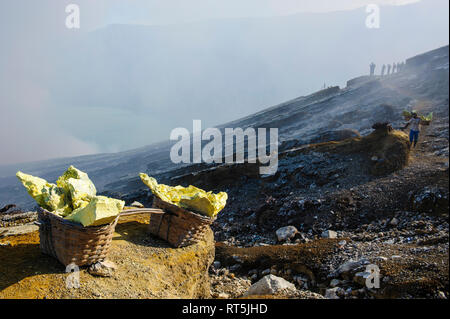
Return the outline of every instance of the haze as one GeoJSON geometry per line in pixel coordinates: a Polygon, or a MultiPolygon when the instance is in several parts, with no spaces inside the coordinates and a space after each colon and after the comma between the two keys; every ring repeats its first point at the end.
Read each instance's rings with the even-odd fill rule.
{"type": "Polygon", "coordinates": [[[357,0],[335,1],[253,0],[127,1],[123,0],[69,1],[21,1],[5,0],[0,3],[0,107],[1,117],[0,164],[36,161],[51,158],[127,150],[167,139],[172,129],[180,126],[191,128],[193,119],[201,119],[204,125],[214,126],[248,115],[275,104],[319,90],[325,85],[345,85],[345,80],[368,73],[369,62],[375,62],[379,73],[381,65],[401,61],[408,57],[448,44],[448,0],[402,1],[367,1],[357,0]],[[79,4],[81,13],[81,29],[71,31],[65,27],[65,6],[70,3],[79,4]],[[366,14],[364,6],[369,3],[381,4],[381,29],[368,29],[365,25],[366,14]]]}

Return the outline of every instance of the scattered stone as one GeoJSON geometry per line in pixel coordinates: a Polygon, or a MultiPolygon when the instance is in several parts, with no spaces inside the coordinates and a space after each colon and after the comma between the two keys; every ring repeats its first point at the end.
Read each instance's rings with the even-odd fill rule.
{"type": "Polygon", "coordinates": [[[438,298],[441,299],[447,299],[447,297],[443,291],[439,291],[438,294],[438,298]]]}
{"type": "Polygon", "coordinates": [[[322,232],[321,236],[323,237],[321,238],[328,238],[332,239],[337,238],[337,233],[335,231],[329,230],[325,230],[327,231],[322,232]]]}
{"type": "Polygon", "coordinates": [[[370,277],[371,275],[371,273],[369,272],[367,272],[363,271],[365,272],[360,272],[356,273],[354,277],[353,278],[353,282],[354,282],[362,286],[364,286],[366,283],[366,279],[370,277]]]}
{"type": "Polygon", "coordinates": [[[337,274],[341,276],[345,279],[350,279],[353,277],[352,274],[363,268],[364,265],[368,264],[368,260],[364,258],[357,261],[354,261],[350,260],[346,262],[340,266],[339,267],[337,271],[337,274]]]}
{"type": "Polygon", "coordinates": [[[144,205],[137,201],[135,201],[129,206],[139,208],[144,208],[144,205]]]}
{"type": "Polygon", "coordinates": [[[242,266],[239,264],[235,264],[230,267],[230,271],[234,272],[240,268],[242,266]]]}
{"type": "Polygon", "coordinates": [[[218,296],[219,299],[229,299],[230,295],[229,297],[229,294],[225,293],[219,293],[218,296]]]}
{"type": "Polygon", "coordinates": [[[215,269],[219,269],[221,266],[221,262],[219,261],[215,261],[214,260],[213,265],[215,269]]]}
{"type": "Polygon", "coordinates": [[[339,279],[332,279],[330,282],[330,287],[334,288],[338,286],[341,282],[339,279]]]}
{"type": "Polygon", "coordinates": [[[234,255],[235,256],[232,256],[234,260],[238,263],[243,263],[242,259],[238,256],[234,255]]]}
{"type": "Polygon", "coordinates": [[[390,222],[390,225],[395,226],[397,226],[399,223],[398,219],[394,217],[390,222]]]}
{"type": "Polygon", "coordinates": [[[295,285],[291,283],[280,277],[272,275],[267,275],[251,286],[248,291],[243,296],[260,295],[271,295],[291,291],[291,292],[296,291],[295,285]]]}
{"type": "Polygon", "coordinates": [[[276,232],[277,237],[279,242],[285,241],[294,237],[298,232],[298,230],[293,226],[284,226],[286,227],[279,228],[276,232]]]}
{"type": "Polygon", "coordinates": [[[253,269],[249,271],[248,270],[248,275],[258,274],[258,270],[257,269],[253,269]]]}
{"type": "Polygon", "coordinates": [[[339,296],[338,298],[337,294],[339,287],[334,287],[336,288],[326,289],[326,291],[324,297],[327,299],[339,299],[339,296]]]}
{"type": "Polygon", "coordinates": [[[271,269],[266,269],[262,271],[261,274],[263,276],[269,275],[271,273],[271,269]]]}
{"type": "Polygon", "coordinates": [[[338,244],[340,248],[343,248],[347,243],[347,241],[345,240],[343,240],[338,243],[338,244]]]}
{"type": "Polygon", "coordinates": [[[103,260],[93,264],[88,268],[88,271],[91,275],[105,277],[109,277],[113,276],[114,272],[117,268],[117,266],[111,261],[107,260],[103,260]]]}

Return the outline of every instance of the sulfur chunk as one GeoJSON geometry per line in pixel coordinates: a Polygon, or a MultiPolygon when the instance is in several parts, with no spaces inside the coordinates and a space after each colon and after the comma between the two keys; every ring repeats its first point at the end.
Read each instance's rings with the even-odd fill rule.
{"type": "Polygon", "coordinates": [[[65,219],[80,223],[84,226],[96,226],[100,225],[107,224],[114,220],[117,216],[122,210],[124,206],[125,202],[117,199],[110,198],[103,196],[93,196],[87,206],[79,208],[74,211],[65,219]]]}
{"type": "Polygon", "coordinates": [[[57,212],[63,215],[70,213],[72,210],[70,204],[69,193],[64,189],[54,184],[48,182],[44,179],[27,174],[23,173],[19,171],[15,174],[27,190],[30,196],[34,198],[39,206],[48,210],[57,212]]]}
{"type": "Polygon", "coordinates": [[[96,195],[96,189],[93,183],[89,178],[87,174],[77,169],[71,165],[63,175],[59,177],[56,183],[58,186],[63,188],[70,194],[72,203],[74,209],[82,208],[88,205],[90,201],[90,198],[96,195]]]}
{"type": "Polygon", "coordinates": [[[200,212],[205,214],[210,217],[216,217],[218,213],[225,207],[227,198],[227,193],[223,192],[216,194],[209,192],[199,192],[192,196],[182,196],[180,202],[180,206],[200,212]]]}
{"type": "Polygon", "coordinates": [[[140,178],[151,190],[154,194],[162,200],[184,208],[191,209],[206,215],[210,217],[214,217],[225,207],[228,195],[224,192],[222,192],[215,194],[211,192],[207,192],[203,190],[191,185],[187,187],[177,186],[173,187],[162,184],[158,184],[155,178],[151,177],[144,173],[140,173],[140,178]]]}

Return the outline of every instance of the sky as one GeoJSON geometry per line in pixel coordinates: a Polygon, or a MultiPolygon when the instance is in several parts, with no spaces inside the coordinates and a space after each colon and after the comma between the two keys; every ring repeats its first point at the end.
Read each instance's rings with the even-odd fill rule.
{"type": "MultiPolygon", "coordinates": [[[[403,5],[418,1],[371,0],[169,0],[1,0],[0,5],[0,110],[2,122],[0,129],[1,164],[6,164],[96,153],[121,151],[163,140],[168,135],[161,123],[168,116],[164,112],[165,104],[156,102],[168,99],[175,104],[187,98],[193,97],[193,107],[186,112],[196,113],[195,103],[203,100],[188,86],[170,87],[171,79],[165,79],[168,85],[157,89],[169,91],[164,95],[148,95],[152,87],[136,87],[136,95],[132,94],[134,87],[128,87],[130,78],[122,78],[120,69],[123,59],[130,59],[139,52],[139,47],[122,48],[124,52],[108,51],[108,46],[97,46],[95,37],[102,33],[96,32],[110,25],[176,26],[194,22],[200,25],[206,21],[221,20],[226,26],[228,19],[288,16],[304,12],[320,13],[326,15],[336,11],[353,10],[372,3],[383,5],[403,5]],[[81,27],[77,33],[65,27],[65,6],[71,3],[80,5],[81,27]],[[111,106],[116,101],[131,101],[136,99],[136,106],[111,106]],[[107,70],[103,73],[97,70],[102,61],[116,72],[107,70]],[[77,72],[85,66],[101,73],[77,72]],[[71,41],[84,44],[87,48],[67,45],[71,41]],[[94,65],[89,64],[92,55],[99,56],[94,65]],[[116,87],[127,87],[123,95],[116,87]],[[154,108],[153,113],[143,109],[147,108],[154,108]],[[105,99],[105,95],[112,95],[112,99],[105,99]]],[[[259,74],[270,74],[273,82],[289,83],[289,78],[280,79],[291,66],[282,61],[270,63],[263,59],[277,55],[269,52],[260,56],[261,61],[254,61],[254,70],[247,70],[250,78],[243,77],[224,85],[221,100],[241,100],[249,105],[247,113],[238,111],[243,106],[236,102],[236,111],[222,117],[225,122],[268,106],[272,103],[281,103],[283,98],[295,98],[293,89],[273,88],[273,94],[266,89],[272,84],[264,83],[244,89],[248,82],[263,82],[265,77],[257,78],[259,74]],[[275,70],[280,64],[285,69],[275,70]]],[[[194,79],[216,94],[222,90],[202,78],[202,73],[194,74],[196,69],[186,67],[186,73],[175,73],[166,62],[166,72],[177,77],[176,83],[185,85],[194,79]]],[[[349,74],[335,70],[335,74],[327,74],[327,70],[318,70],[331,81],[344,81],[349,74]]],[[[447,30],[444,34],[425,34],[429,45],[439,44],[448,34],[447,30]]],[[[220,39],[216,39],[209,49],[217,51],[215,67],[221,64],[220,39]]],[[[185,114],[180,114],[177,121],[163,124],[169,127],[184,125],[185,114]]],[[[448,1],[434,0],[438,9],[448,10],[448,1]]],[[[396,52],[399,57],[423,49],[419,47],[396,52]]],[[[304,85],[298,89],[298,93],[311,93],[311,87],[304,85]]],[[[131,60],[126,62],[126,72],[138,67],[131,60]]],[[[145,80],[136,70],[128,77],[145,80]]],[[[169,33],[163,33],[163,43],[170,45],[169,33]]],[[[206,123],[216,125],[224,122],[205,118],[206,123]]],[[[183,50],[197,50],[189,47],[190,37],[183,46],[183,50]]],[[[278,39],[272,39],[288,49],[288,44],[278,39]]],[[[225,108],[219,101],[210,107],[225,108]]],[[[246,56],[237,56],[236,60],[245,61],[246,56]]],[[[249,51],[249,44],[245,43],[245,49],[249,51]]]]}
{"type": "Polygon", "coordinates": [[[225,1],[209,0],[170,0],[166,1],[154,0],[114,0],[108,2],[107,6],[99,5],[99,9],[106,13],[104,17],[107,23],[129,23],[151,25],[158,25],[182,23],[210,19],[242,18],[255,17],[266,17],[288,15],[303,12],[327,12],[343,10],[349,10],[364,6],[368,4],[391,5],[401,5],[416,2],[419,0],[301,0],[229,0],[225,1]]]}

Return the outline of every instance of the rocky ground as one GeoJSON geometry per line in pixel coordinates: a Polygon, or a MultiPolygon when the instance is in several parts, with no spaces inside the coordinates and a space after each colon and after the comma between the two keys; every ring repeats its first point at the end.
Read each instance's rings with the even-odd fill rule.
{"type": "Polygon", "coordinates": [[[224,268],[214,272],[213,278],[219,283],[226,278],[233,290],[223,289],[232,296],[238,296],[249,284],[257,281],[269,273],[280,276],[295,284],[298,290],[315,292],[330,298],[448,298],[449,233],[448,208],[448,119],[439,121],[424,130],[422,143],[410,153],[408,165],[390,174],[374,178],[367,176],[357,182],[338,179],[339,183],[330,187],[322,186],[320,191],[310,191],[272,192],[266,199],[265,203],[253,209],[234,211],[230,209],[223,214],[215,225],[216,236],[231,248],[217,248],[216,258],[224,268]],[[335,245],[318,264],[310,265],[303,261],[294,261],[301,264],[300,270],[292,266],[292,260],[300,247],[307,245],[322,245],[324,238],[331,238],[335,245]],[[381,275],[380,289],[368,289],[365,285],[364,275],[365,267],[370,264],[378,265],[381,275]],[[262,246],[266,251],[258,252],[250,264],[242,261],[255,246],[262,246]],[[267,254],[279,255],[278,250],[286,252],[268,261],[267,254]],[[343,272],[342,268],[350,264],[350,268],[343,272]]]}

